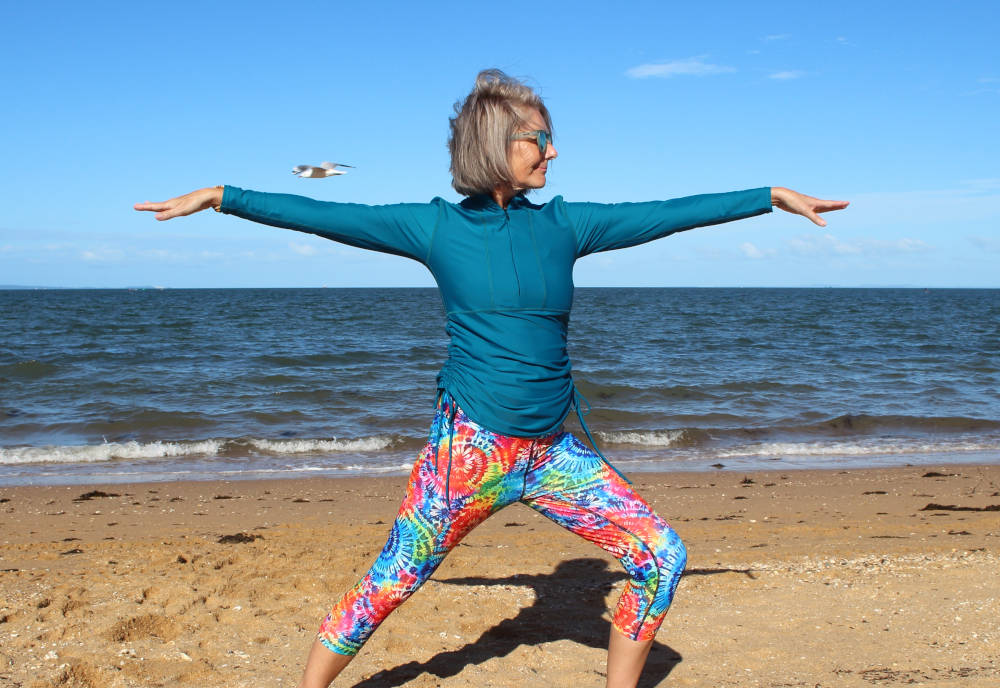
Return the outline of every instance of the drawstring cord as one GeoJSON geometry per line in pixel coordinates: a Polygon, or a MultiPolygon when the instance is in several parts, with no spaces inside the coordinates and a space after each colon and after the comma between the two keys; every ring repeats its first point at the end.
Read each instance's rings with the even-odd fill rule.
{"type": "Polygon", "coordinates": [[[594,450],[603,461],[610,468],[628,484],[632,484],[632,481],[628,478],[609,461],[599,449],[585,421],[584,416],[588,415],[592,410],[592,406],[583,394],[573,385],[573,405],[576,411],[579,422],[586,436],[594,450]],[[580,404],[581,400],[587,406],[586,412],[582,410],[580,404]]]}
{"type": "Polygon", "coordinates": [[[446,475],[446,482],[445,491],[446,503],[450,512],[451,507],[450,502],[450,476],[452,468],[452,449],[455,431],[455,419],[457,411],[457,406],[449,396],[450,407],[449,412],[449,431],[448,454],[448,465],[446,475]]]}
{"type": "MultiPolygon", "coordinates": [[[[452,446],[454,438],[455,428],[455,419],[457,412],[457,406],[454,401],[445,390],[439,390],[438,396],[435,406],[442,410],[447,406],[448,422],[448,462],[446,474],[445,497],[447,507],[450,512],[450,477],[452,465],[452,446]]],[[[436,430],[435,453],[434,460],[435,470],[437,470],[440,445],[441,438],[441,434],[444,428],[439,428],[436,430]]]]}

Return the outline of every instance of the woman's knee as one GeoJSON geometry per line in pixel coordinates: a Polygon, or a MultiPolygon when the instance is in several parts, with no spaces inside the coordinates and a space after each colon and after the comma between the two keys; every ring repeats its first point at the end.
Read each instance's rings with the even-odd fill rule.
{"type": "Polygon", "coordinates": [[[658,538],[654,549],[660,571],[672,575],[680,576],[686,566],[687,558],[687,551],[685,546],[678,534],[669,525],[665,525],[658,538]]]}
{"type": "Polygon", "coordinates": [[[687,550],[679,535],[668,525],[664,524],[652,546],[654,557],[656,561],[659,578],[657,597],[666,596],[667,602],[673,597],[673,593],[685,568],[687,560],[687,550]]]}
{"type": "Polygon", "coordinates": [[[642,539],[642,546],[647,558],[644,565],[633,568],[626,567],[629,571],[633,584],[646,589],[648,594],[655,598],[654,606],[660,607],[669,605],[678,582],[686,566],[687,556],[686,548],[677,533],[667,523],[662,523],[662,527],[658,528],[655,535],[642,539]]]}
{"type": "Polygon", "coordinates": [[[683,572],[687,558],[686,549],[678,534],[661,520],[661,524],[651,536],[640,539],[646,555],[643,565],[628,569],[632,580],[621,598],[614,617],[614,626],[624,635],[634,640],[648,640],[652,638],[661,624],[671,604],[677,584],[683,572]]]}

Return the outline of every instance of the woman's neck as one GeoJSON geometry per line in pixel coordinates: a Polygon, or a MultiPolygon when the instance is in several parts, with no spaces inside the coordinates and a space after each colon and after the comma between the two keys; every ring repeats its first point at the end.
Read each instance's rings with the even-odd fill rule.
{"type": "Polygon", "coordinates": [[[501,208],[506,209],[512,198],[517,195],[518,192],[510,186],[496,186],[491,194],[493,199],[501,208]]]}

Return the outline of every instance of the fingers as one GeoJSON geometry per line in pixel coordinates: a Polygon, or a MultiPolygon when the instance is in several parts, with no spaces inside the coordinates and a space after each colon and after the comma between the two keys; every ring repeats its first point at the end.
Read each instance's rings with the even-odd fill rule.
{"type": "Polygon", "coordinates": [[[162,212],[157,213],[154,217],[158,221],[168,220],[183,214],[175,209],[167,209],[162,212]]]}
{"type": "Polygon", "coordinates": [[[816,199],[816,204],[814,208],[816,212],[826,212],[844,209],[849,205],[849,201],[843,201],[821,200],[816,199]]]}
{"type": "Polygon", "coordinates": [[[790,204],[784,209],[791,213],[798,214],[808,219],[815,224],[821,227],[825,227],[826,223],[824,219],[818,216],[818,212],[822,212],[817,205],[810,202],[816,200],[808,197],[803,197],[803,202],[799,203],[790,204]]]}
{"type": "Polygon", "coordinates": [[[819,217],[818,213],[822,213],[844,209],[849,205],[849,201],[831,201],[815,199],[810,199],[814,202],[808,213],[802,213],[817,225],[824,228],[827,224],[823,218],[819,217]]]}
{"type": "Polygon", "coordinates": [[[171,199],[163,202],[148,202],[138,203],[134,205],[134,209],[138,211],[147,211],[156,212],[155,219],[159,221],[164,221],[187,213],[182,212],[179,207],[178,199],[171,199]]]}
{"type": "Polygon", "coordinates": [[[170,201],[162,202],[154,202],[147,201],[134,204],[134,209],[138,211],[161,211],[166,210],[169,206],[170,201]]]}

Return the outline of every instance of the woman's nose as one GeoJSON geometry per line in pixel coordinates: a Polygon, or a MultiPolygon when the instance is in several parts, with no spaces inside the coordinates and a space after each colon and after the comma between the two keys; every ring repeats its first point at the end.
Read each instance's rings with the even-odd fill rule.
{"type": "Polygon", "coordinates": [[[545,160],[550,160],[558,157],[558,153],[551,141],[548,140],[544,157],[545,160]]]}

